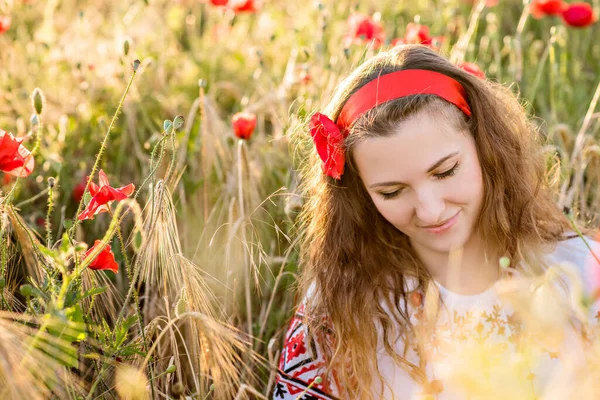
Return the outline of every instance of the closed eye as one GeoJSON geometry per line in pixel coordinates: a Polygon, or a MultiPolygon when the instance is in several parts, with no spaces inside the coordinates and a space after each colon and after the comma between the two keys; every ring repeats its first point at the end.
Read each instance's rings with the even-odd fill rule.
{"type": "Polygon", "coordinates": [[[390,192],[387,193],[383,192],[380,193],[384,200],[387,200],[392,199],[398,196],[403,190],[403,188],[390,192]]]}
{"type": "Polygon", "coordinates": [[[437,179],[442,179],[455,175],[456,171],[458,170],[459,164],[460,163],[456,162],[453,167],[446,171],[438,174],[434,174],[434,177],[437,179]]]}
{"type": "MultiPolygon", "coordinates": [[[[459,162],[456,162],[450,169],[444,172],[438,174],[434,174],[433,177],[436,179],[444,179],[455,175],[459,167],[459,162]]],[[[384,200],[389,200],[394,198],[401,194],[404,189],[405,188],[401,188],[391,192],[380,192],[380,194],[384,200]]]]}

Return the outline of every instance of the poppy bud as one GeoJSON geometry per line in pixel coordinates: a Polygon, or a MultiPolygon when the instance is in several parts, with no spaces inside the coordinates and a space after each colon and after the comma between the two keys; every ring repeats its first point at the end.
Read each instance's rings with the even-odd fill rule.
{"type": "Polygon", "coordinates": [[[171,365],[166,369],[165,373],[170,374],[175,372],[176,371],[176,367],[175,365],[171,365]]]}
{"type": "Polygon", "coordinates": [[[33,289],[31,285],[29,284],[25,284],[20,286],[20,292],[24,297],[28,297],[32,295],[33,289]]]}
{"type": "Polygon", "coordinates": [[[181,382],[177,382],[171,387],[172,395],[176,398],[182,397],[185,392],[185,388],[183,384],[181,382]]]}
{"type": "Polygon", "coordinates": [[[127,56],[129,52],[130,47],[130,43],[129,40],[126,39],[124,42],[123,47],[124,55],[127,56]]]}
{"type": "Polygon", "coordinates": [[[173,125],[172,121],[168,120],[165,120],[163,124],[163,128],[166,133],[169,134],[173,131],[173,125]]]}
{"type": "Polygon", "coordinates": [[[177,115],[173,121],[173,126],[175,130],[181,128],[184,122],[184,117],[180,115],[177,115]]]}
{"type": "Polygon", "coordinates": [[[71,219],[65,219],[63,223],[63,227],[67,230],[71,229],[71,228],[73,225],[73,223],[71,219]]]}
{"type": "Polygon", "coordinates": [[[44,100],[44,97],[42,92],[39,88],[35,88],[32,94],[32,101],[33,107],[36,113],[36,114],[40,115],[42,112],[44,100]]]}
{"type": "Polygon", "coordinates": [[[562,13],[562,17],[564,21],[568,26],[575,27],[585,27],[590,25],[596,22],[597,18],[590,4],[581,2],[570,4],[562,13]]]}
{"type": "Polygon", "coordinates": [[[247,140],[251,137],[256,126],[256,115],[252,113],[246,112],[240,112],[233,115],[232,120],[233,129],[235,134],[238,138],[247,140]]]}

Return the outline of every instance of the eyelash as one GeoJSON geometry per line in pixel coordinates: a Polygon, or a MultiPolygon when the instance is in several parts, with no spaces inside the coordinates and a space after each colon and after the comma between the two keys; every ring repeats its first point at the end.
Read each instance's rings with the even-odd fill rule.
{"type": "MultiPolygon", "coordinates": [[[[439,180],[447,178],[452,176],[455,175],[458,169],[459,165],[458,161],[453,167],[446,171],[442,173],[436,174],[434,174],[435,179],[439,179],[439,180]]],[[[395,191],[390,193],[381,193],[382,196],[384,200],[388,200],[394,198],[401,193],[402,189],[399,189],[395,191]]]]}

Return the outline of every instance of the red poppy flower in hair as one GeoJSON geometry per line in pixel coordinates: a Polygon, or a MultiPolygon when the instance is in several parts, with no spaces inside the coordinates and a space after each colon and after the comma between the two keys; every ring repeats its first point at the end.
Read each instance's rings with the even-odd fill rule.
{"type": "Polygon", "coordinates": [[[323,169],[326,175],[330,176],[335,179],[340,179],[344,171],[345,157],[343,147],[343,143],[345,136],[334,122],[325,115],[320,113],[316,113],[311,117],[310,126],[310,131],[318,153],[323,163],[323,169]]]}
{"type": "Polygon", "coordinates": [[[465,90],[460,83],[449,76],[431,70],[401,70],[379,76],[357,90],[346,102],[340,112],[336,122],[321,113],[316,113],[311,117],[310,126],[311,135],[315,143],[317,151],[322,161],[325,174],[335,179],[339,180],[344,171],[345,157],[345,150],[342,144],[351,127],[358,118],[376,106],[395,99],[416,94],[434,94],[453,104],[466,115],[470,118],[471,112],[465,90]]]}

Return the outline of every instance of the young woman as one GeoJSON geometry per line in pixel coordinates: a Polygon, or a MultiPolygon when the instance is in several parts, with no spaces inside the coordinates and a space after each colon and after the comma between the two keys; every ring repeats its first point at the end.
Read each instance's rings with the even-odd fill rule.
{"type": "MultiPolygon", "coordinates": [[[[591,256],[583,237],[573,234],[570,222],[557,207],[546,184],[543,156],[537,135],[515,97],[503,87],[467,73],[425,46],[404,46],[379,55],[359,66],[340,86],[323,114],[312,115],[310,129],[316,151],[300,175],[308,198],[302,214],[304,240],[301,255],[300,291],[303,300],[290,326],[281,358],[273,399],[411,399],[426,396],[442,399],[467,398],[462,387],[442,379],[452,373],[456,350],[469,339],[485,347],[488,342],[508,353],[517,351],[522,338],[525,311],[550,309],[561,330],[578,333],[575,308],[568,308],[569,291],[577,288],[576,282],[569,282],[566,290],[557,284],[526,287],[534,298],[530,303],[504,301],[497,284],[503,277],[541,277],[555,263],[573,263],[585,280],[585,265],[591,256]],[[511,262],[504,270],[498,261],[503,257],[511,262]]],[[[567,333],[557,341],[544,344],[543,350],[523,375],[522,387],[541,397],[558,375],[566,377],[565,364],[572,365],[575,343],[567,333]]],[[[505,383],[519,388],[519,381],[505,383]]]]}

